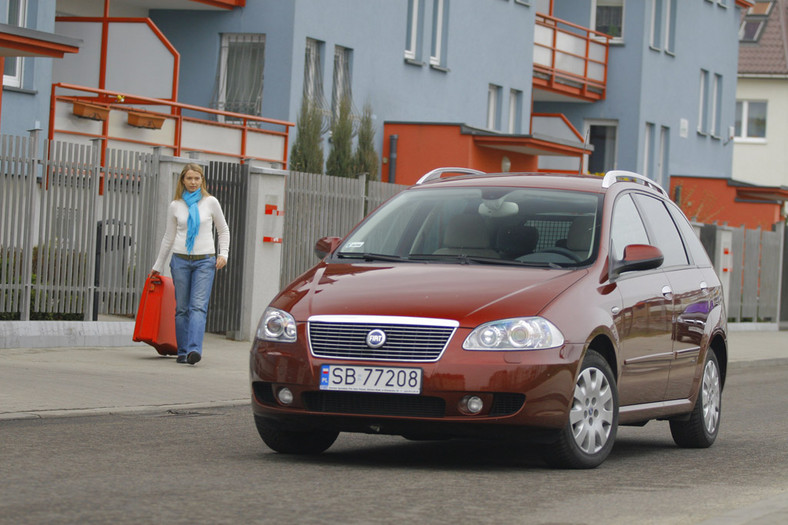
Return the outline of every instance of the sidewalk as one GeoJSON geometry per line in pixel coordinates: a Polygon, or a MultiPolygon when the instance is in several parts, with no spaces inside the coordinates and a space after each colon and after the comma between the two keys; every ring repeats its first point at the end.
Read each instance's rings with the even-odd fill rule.
{"type": "MultiPolygon", "coordinates": [[[[131,343],[124,347],[75,347],[40,349],[0,349],[0,420],[106,414],[183,411],[214,406],[246,405],[250,403],[248,362],[251,343],[228,340],[222,336],[206,334],[203,360],[195,366],[176,364],[174,357],[160,357],[152,347],[142,343],[131,343]]],[[[730,331],[729,336],[729,368],[788,364],[788,331],[730,331]]]]}

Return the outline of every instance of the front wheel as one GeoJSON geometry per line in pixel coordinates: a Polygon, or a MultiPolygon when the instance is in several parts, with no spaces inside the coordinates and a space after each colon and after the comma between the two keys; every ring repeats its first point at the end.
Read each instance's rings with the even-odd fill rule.
{"type": "Polygon", "coordinates": [[[614,375],[607,362],[600,354],[593,350],[589,350],[584,358],[575,385],[572,404],[566,426],[561,430],[558,440],[546,447],[545,461],[553,467],[568,468],[595,468],[604,461],[612,449],[617,431],[618,419],[618,395],[614,375]]]}
{"type": "Polygon", "coordinates": [[[670,430],[675,443],[679,446],[685,448],[708,448],[714,443],[719,430],[721,411],[721,382],[718,361],[713,351],[709,350],[707,354],[701,383],[695,406],[686,420],[670,420],[670,430]]]}
{"type": "Polygon", "coordinates": [[[259,434],[266,445],[273,450],[280,453],[305,455],[322,453],[334,443],[338,436],[339,432],[316,429],[309,431],[295,431],[283,429],[277,421],[270,419],[255,416],[255,423],[259,434]]]}

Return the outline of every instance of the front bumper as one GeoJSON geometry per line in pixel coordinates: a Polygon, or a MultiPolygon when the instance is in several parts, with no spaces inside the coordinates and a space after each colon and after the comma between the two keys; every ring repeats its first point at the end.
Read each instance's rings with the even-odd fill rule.
{"type": "Polygon", "coordinates": [[[339,431],[396,434],[429,434],[474,436],[538,434],[540,430],[550,431],[562,428],[567,420],[583,345],[567,344],[560,348],[539,351],[493,352],[468,351],[450,343],[439,361],[426,363],[402,362],[372,362],[316,358],[299,342],[288,344],[254,340],[250,357],[250,374],[253,411],[257,417],[274,419],[293,429],[328,428],[339,431]],[[422,391],[419,395],[406,394],[330,391],[319,389],[322,364],[340,364],[366,366],[416,367],[422,369],[422,391]],[[481,413],[472,415],[463,410],[463,397],[474,395],[484,400],[481,413]],[[278,399],[278,393],[284,387],[293,393],[292,404],[284,405],[278,399]]]}

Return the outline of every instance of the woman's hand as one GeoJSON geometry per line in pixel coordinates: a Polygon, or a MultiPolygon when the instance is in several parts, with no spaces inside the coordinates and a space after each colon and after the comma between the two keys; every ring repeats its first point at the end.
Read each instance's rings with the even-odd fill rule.
{"type": "Polygon", "coordinates": [[[155,270],[151,270],[150,275],[151,276],[155,276],[153,277],[160,275],[160,272],[159,272],[155,270]]]}
{"type": "Polygon", "coordinates": [[[227,263],[227,259],[225,257],[221,256],[217,256],[216,259],[216,263],[215,265],[217,270],[225,267],[227,263]]]}

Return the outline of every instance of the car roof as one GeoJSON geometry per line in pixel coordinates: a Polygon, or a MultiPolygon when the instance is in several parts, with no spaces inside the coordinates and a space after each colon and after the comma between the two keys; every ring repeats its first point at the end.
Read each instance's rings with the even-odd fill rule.
{"type": "Polygon", "coordinates": [[[536,188],[568,190],[603,193],[613,186],[620,188],[621,183],[642,188],[647,188],[667,198],[667,192],[656,183],[638,174],[625,171],[611,171],[606,173],[604,177],[596,175],[538,172],[498,173],[487,173],[459,168],[440,168],[424,176],[414,187],[497,187],[504,186],[516,188],[536,188]],[[461,173],[461,175],[446,177],[445,173],[461,173]]]}

